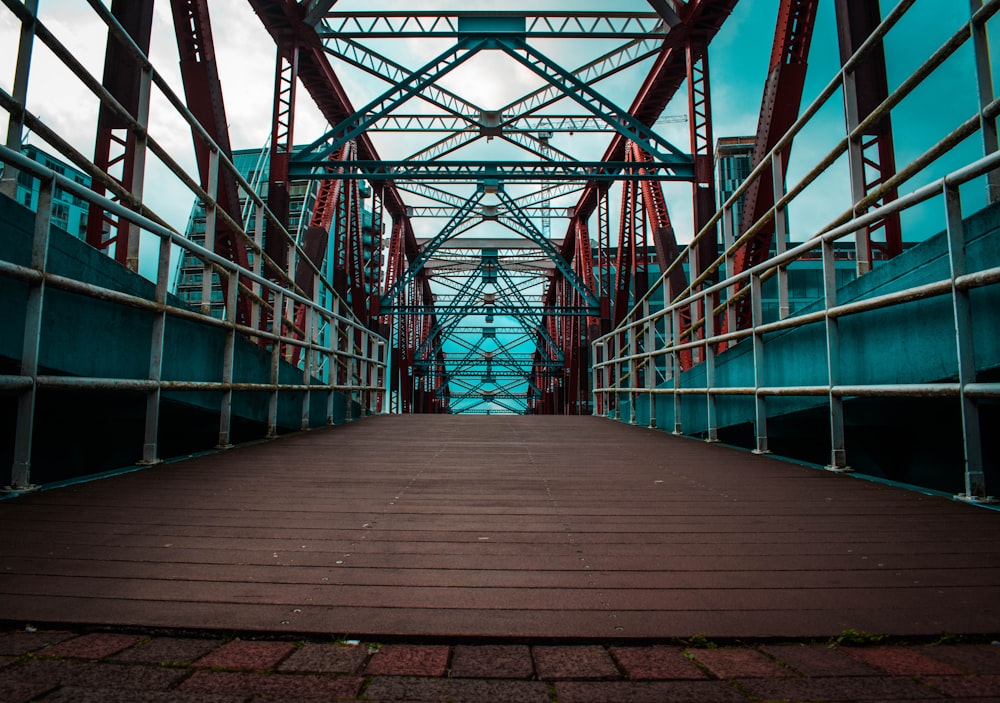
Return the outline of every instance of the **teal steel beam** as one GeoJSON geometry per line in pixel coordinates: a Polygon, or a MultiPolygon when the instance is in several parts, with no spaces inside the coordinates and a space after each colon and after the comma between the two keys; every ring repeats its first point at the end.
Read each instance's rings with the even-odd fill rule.
{"type": "Polygon", "coordinates": [[[583,301],[589,306],[599,307],[599,302],[595,295],[578,276],[573,268],[563,257],[548,238],[543,235],[514,201],[501,189],[497,194],[501,201],[515,217],[512,222],[510,218],[499,219],[500,223],[521,234],[537,244],[553,262],[573,288],[579,292],[583,301]],[[520,231],[514,227],[522,227],[524,232],[520,231]]]}
{"type": "MultiPolygon", "coordinates": [[[[439,218],[452,217],[456,211],[456,206],[415,206],[407,208],[407,215],[411,218],[424,218],[428,217],[439,218]]],[[[568,218],[572,218],[574,214],[573,208],[560,208],[541,206],[521,207],[522,212],[530,216],[568,218]]],[[[481,217],[495,219],[499,216],[498,212],[490,212],[487,207],[480,208],[477,214],[481,217]]]]}
{"type": "MultiPolygon", "coordinates": [[[[502,123],[499,128],[502,133],[577,133],[606,132],[610,129],[606,120],[589,115],[534,115],[520,116],[506,121],[501,114],[502,123]]],[[[396,114],[386,116],[371,126],[368,131],[425,133],[438,132],[454,133],[464,131],[479,132],[484,126],[471,123],[465,116],[445,115],[396,114]]],[[[682,121],[684,118],[677,118],[670,121],[682,121]]]]}
{"type": "Polygon", "coordinates": [[[546,161],[486,161],[480,160],[428,161],[422,162],[382,160],[356,160],[337,162],[344,171],[333,174],[326,170],[330,163],[325,158],[312,154],[300,153],[293,157],[289,170],[291,179],[316,179],[335,178],[344,180],[359,179],[373,181],[446,181],[464,183],[476,183],[487,180],[550,185],[554,181],[590,182],[649,181],[691,182],[694,178],[693,161],[690,156],[683,156],[669,163],[641,163],[629,161],[580,161],[568,162],[546,161]]]}
{"type": "Polygon", "coordinates": [[[403,161],[430,161],[438,159],[478,140],[482,136],[478,131],[460,131],[446,137],[407,156],[403,161]]]}
{"type": "Polygon", "coordinates": [[[566,152],[554,147],[548,143],[548,139],[543,139],[536,135],[517,132],[501,133],[500,138],[526,151],[549,161],[555,161],[560,160],[574,162],[578,160],[566,152]]]}
{"type": "Polygon", "coordinates": [[[476,192],[471,196],[435,238],[421,249],[417,256],[397,279],[392,286],[382,297],[382,314],[388,314],[385,309],[388,304],[396,298],[399,294],[414,278],[444,241],[455,235],[456,229],[467,220],[472,212],[486,194],[484,189],[478,188],[476,192]]]}
{"type": "Polygon", "coordinates": [[[497,39],[497,46],[508,55],[550,83],[558,87],[564,95],[572,98],[596,116],[604,118],[622,136],[634,142],[647,153],[656,157],[664,164],[690,165],[693,172],[693,159],[666,140],[655,133],[651,129],[575,75],[563,69],[550,59],[521,39],[505,37],[497,39]]]}
{"type": "Polygon", "coordinates": [[[464,38],[420,68],[404,77],[392,87],[331,129],[296,155],[304,160],[323,160],[350,140],[365,132],[370,125],[442,78],[489,44],[489,40],[480,38],[464,38]]]}
{"type": "MultiPolygon", "coordinates": [[[[418,95],[421,99],[442,109],[451,117],[462,121],[485,136],[497,136],[510,125],[519,120],[530,118],[531,114],[564,97],[556,86],[550,85],[528,94],[497,111],[486,111],[438,85],[429,85],[418,95]]],[[[354,40],[328,37],[323,41],[325,51],[336,58],[394,85],[412,74],[410,70],[354,40]]],[[[662,43],[659,38],[630,41],[573,71],[573,75],[587,84],[592,85],[659,53],[662,43]]],[[[533,117],[543,125],[548,116],[533,117]]],[[[595,121],[607,124],[603,118],[593,117],[595,121]]],[[[547,124],[544,131],[552,131],[547,124]]]]}
{"type": "MultiPolygon", "coordinates": [[[[322,42],[326,53],[344,62],[383,80],[392,85],[396,85],[414,75],[413,71],[380,54],[372,49],[352,40],[329,37],[322,42]]],[[[418,97],[451,115],[473,124],[483,112],[481,108],[471,103],[454,93],[436,85],[427,85],[418,97]]]]}
{"type": "MultiPolygon", "coordinates": [[[[630,41],[573,71],[573,75],[587,85],[592,85],[656,55],[660,52],[664,42],[658,37],[654,39],[648,38],[630,41]]],[[[508,117],[508,121],[524,118],[565,97],[558,86],[550,84],[518,99],[501,108],[499,113],[508,117]]]]}
{"type": "Polygon", "coordinates": [[[559,317],[584,317],[597,315],[599,311],[593,307],[576,306],[572,307],[538,306],[530,306],[526,307],[505,305],[497,305],[487,306],[483,304],[472,305],[464,304],[457,305],[419,305],[415,306],[397,305],[383,305],[380,311],[381,315],[426,315],[430,313],[447,316],[454,315],[468,316],[472,315],[523,316],[541,316],[549,315],[559,317]]]}
{"type": "Polygon", "coordinates": [[[420,182],[408,182],[398,185],[398,189],[407,192],[439,202],[459,208],[464,206],[466,199],[451,192],[420,182]]]}
{"type": "Polygon", "coordinates": [[[526,38],[595,39],[638,39],[666,35],[667,27],[658,14],[649,12],[598,12],[548,13],[537,15],[530,13],[492,10],[487,12],[425,12],[417,13],[395,12],[375,13],[359,12],[340,12],[328,14],[318,32],[320,36],[375,39],[380,38],[458,38],[476,35],[502,36],[511,35],[526,38]]]}

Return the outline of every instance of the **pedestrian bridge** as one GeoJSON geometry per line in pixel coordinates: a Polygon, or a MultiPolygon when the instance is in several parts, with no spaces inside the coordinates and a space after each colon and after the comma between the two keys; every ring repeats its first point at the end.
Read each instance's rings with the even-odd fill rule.
{"type": "Polygon", "coordinates": [[[397,637],[640,639],[704,636],[827,638],[849,630],[915,636],[1000,633],[1000,520],[1000,144],[989,37],[999,21],[1000,0],[945,3],[839,1],[779,0],[773,32],[734,0],[654,0],[607,12],[418,10],[419,15],[331,0],[251,0],[212,28],[207,0],[172,0],[169,16],[150,1],[90,3],[73,22],[36,0],[4,0],[0,36],[12,77],[0,89],[8,136],[0,151],[0,614],[3,622],[397,637]],[[237,97],[274,89],[269,110],[226,110],[219,57],[257,69],[264,45],[274,84],[235,84],[237,97]],[[713,133],[712,85],[727,97],[713,123],[744,130],[746,105],[761,106],[752,136],[713,133]],[[154,67],[149,54],[153,34],[175,38],[180,66],[154,67]],[[748,102],[745,66],[767,76],[748,102]],[[293,128],[307,93],[315,109],[293,128]],[[813,283],[796,289],[793,274],[807,271],[813,283]],[[226,33],[253,25],[255,41],[226,33]],[[663,114],[686,97],[686,116],[663,114]],[[234,142],[269,133],[267,146],[234,142]]]}

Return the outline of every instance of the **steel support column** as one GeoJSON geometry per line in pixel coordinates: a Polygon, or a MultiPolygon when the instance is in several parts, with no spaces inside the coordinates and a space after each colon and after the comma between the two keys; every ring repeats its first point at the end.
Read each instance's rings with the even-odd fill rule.
{"type": "MultiPolygon", "coordinates": [[[[886,112],[861,133],[851,139],[848,151],[853,203],[857,203],[896,174],[890,113],[886,112]]],[[[844,75],[844,90],[845,110],[848,132],[852,132],[875,111],[888,95],[883,41],[879,40],[844,75]]],[[[865,0],[835,0],[841,62],[846,63],[880,23],[879,5],[865,0]]],[[[856,253],[858,274],[862,275],[870,270],[875,257],[890,258],[902,253],[902,240],[898,213],[894,213],[868,226],[858,234],[856,253]],[[883,241],[876,241],[874,236],[880,229],[883,241]]],[[[871,207],[878,207],[897,198],[897,190],[893,188],[886,191],[871,207]]],[[[864,214],[856,211],[855,216],[864,214]]]]}
{"type": "MultiPolygon", "coordinates": [[[[135,194],[137,185],[141,188],[142,173],[136,173],[136,136],[124,121],[102,102],[99,107],[94,162],[97,167],[114,178],[130,193],[135,194]]],[[[139,116],[142,78],[142,68],[132,54],[109,34],[106,47],[103,86],[134,118],[139,116]]],[[[85,240],[96,249],[106,249],[114,245],[114,257],[121,264],[128,265],[130,248],[135,255],[131,265],[134,271],[137,267],[138,241],[130,242],[131,228],[128,222],[120,218],[113,218],[95,204],[89,208],[85,240]]],[[[153,13],[153,0],[112,0],[111,12],[141,50],[148,55],[153,13]]],[[[105,187],[96,181],[91,188],[100,195],[104,195],[105,187]]]]}

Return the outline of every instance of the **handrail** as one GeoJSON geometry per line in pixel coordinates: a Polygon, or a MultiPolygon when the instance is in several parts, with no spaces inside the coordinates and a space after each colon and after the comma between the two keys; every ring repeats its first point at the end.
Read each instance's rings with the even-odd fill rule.
{"type": "MultiPolygon", "coordinates": [[[[755,178],[768,178],[772,162],[839,89],[848,90],[850,72],[863,55],[882,39],[913,5],[913,0],[901,0],[736,190],[634,306],[615,329],[593,341],[592,382],[595,412],[637,424],[641,409],[651,428],[661,425],[664,413],[674,433],[696,433],[712,442],[719,436],[718,410],[728,397],[752,398],[753,410],[725,408],[755,425],[756,451],[768,452],[766,397],[826,397],[830,411],[831,470],[846,470],[843,400],[856,397],[953,397],[961,400],[966,500],[987,500],[977,401],[1000,396],[1000,384],[979,382],[973,353],[973,314],[970,292],[1000,284],[1000,266],[995,262],[978,263],[968,259],[959,186],[1000,172],[1000,154],[983,141],[986,154],[876,208],[872,205],[917,175],[960,142],[995,122],[1000,111],[1000,99],[985,93],[981,80],[979,107],[975,115],[952,126],[947,134],[828,224],[761,263],[739,272],[731,270],[734,253],[832,166],[872,123],[888,114],[1000,11],[1000,0],[972,4],[969,20],[950,36],[857,126],[843,130],[847,133],[795,185],[776,191],[774,205],[742,235],[727,239],[725,249],[685,290],[668,293],[666,284],[671,272],[684,263],[701,238],[715,235],[719,222],[728,217],[755,178]],[[952,376],[935,383],[903,383],[869,374],[865,383],[843,383],[840,367],[842,321],[899,305],[941,297],[951,299],[955,351],[952,376]],[[948,270],[932,279],[854,300],[837,301],[835,243],[887,218],[939,197],[944,204],[942,211],[948,270]],[[783,309],[779,320],[763,319],[762,283],[820,249],[824,293],[812,306],[789,315],[783,309]],[[824,343],[815,349],[822,357],[809,362],[807,383],[797,382],[794,372],[782,369],[780,384],[768,383],[764,373],[768,346],[781,334],[808,326],[823,331],[824,343]],[[745,330],[719,323],[739,298],[752,309],[752,322],[745,330]],[[728,365],[724,379],[716,372],[730,346],[735,354],[753,352],[743,367],[728,365]],[[700,357],[690,370],[681,365],[681,354],[700,357]],[[703,411],[690,403],[703,398],[703,411]]],[[[974,43],[978,71],[989,70],[983,41],[974,43]]]]}

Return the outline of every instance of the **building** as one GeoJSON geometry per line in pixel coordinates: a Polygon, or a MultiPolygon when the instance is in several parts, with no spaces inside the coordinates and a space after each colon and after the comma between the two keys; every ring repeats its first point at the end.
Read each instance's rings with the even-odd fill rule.
{"type": "MultiPolygon", "coordinates": [[[[301,245],[303,234],[310,223],[320,181],[312,180],[291,181],[289,189],[289,219],[287,227],[301,245]]],[[[269,167],[269,149],[241,149],[233,152],[233,163],[241,175],[261,198],[267,199],[269,167]]],[[[178,267],[173,291],[184,301],[195,307],[201,306],[202,298],[204,267],[202,262],[195,256],[185,253],[178,267]]],[[[184,235],[191,241],[203,245],[205,241],[205,208],[201,200],[195,200],[184,235]]],[[[372,232],[372,214],[363,208],[361,213],[363,244],[367,259],[380,249],[375,248],[372,232]]],[[[211,315],[221,319],[224,314],[224,303],[222,289],[217,276],[213,274],[211,293],[211,315]]],[[[246,230],[251,232],[254,228],[254,208],[248,205],[246,199],[242,197],[240,203],[246,230]]],[[[361,198],[369,196],[366,184],[360,183],[361,198]]],[[[249,265],[254,266],[254,251],[248,251],[249,265]]]]}
{"type": "MultiPolygon", "coordinates": [[[[51,221],[53,225],[80,239],[85,240],[89,207],[87,202],[57,187],[53,194],[51,221]]],[[[57,173],[88,187],[92,184],[90,177],[67,163],[32,144],[24,144],[21,149],[22,154],[57,173]]],[[[19,171],[17,179],[16,201],[37,213],[39,191],[39,181],[27,172],[19,171]]]]}
{"type": "MultiPolygon", "coordinates": [[[[717,206],[720,208],[744,182],[752,170],[753,157],[755,146],[755,137],[749,136],[719,138],[716,142],[714,161],[717,180],[716,188],[718,201],[717,206]]],[[[744,197],[742,195],[735,204],[733,210],[735,227],[738,228],[742,218],[744,197]]]]}

